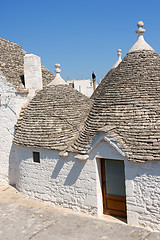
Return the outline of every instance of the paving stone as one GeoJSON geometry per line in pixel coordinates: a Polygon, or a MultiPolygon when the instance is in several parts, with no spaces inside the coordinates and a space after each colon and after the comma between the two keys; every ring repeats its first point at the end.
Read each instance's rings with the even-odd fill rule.
{"type": "Polygon", "coordinates": [[[146,229],[130,226],[120,220],[114,218],[110,216],[105,216],[103,220],[95,217],[88,216],[87,214],[81,214],[75,213],[70,210],[55,207],[52,205],[45,204],[36,200],[30,199],[25,198],[17,192],[14,188],[5,186],[0,186],[0,240],[30,240],[45,240],[43,239],[52,240],[83,240],[81,239],[90,240],[156,240],[160,239],[160,232],[150,232],[146,229]]]}

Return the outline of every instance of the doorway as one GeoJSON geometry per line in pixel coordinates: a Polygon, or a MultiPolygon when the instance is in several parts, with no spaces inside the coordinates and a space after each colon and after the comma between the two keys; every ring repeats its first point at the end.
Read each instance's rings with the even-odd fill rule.
{"type": "Polygon", "coordinates": [[[101,163],[102,183],[103,203],[103,210],[104,214],[108,214],[116,216],[126,217],[126,200],[125,183],[124,162],[125,161],[119,160],[105,159],[101,159],[101,163]]]}

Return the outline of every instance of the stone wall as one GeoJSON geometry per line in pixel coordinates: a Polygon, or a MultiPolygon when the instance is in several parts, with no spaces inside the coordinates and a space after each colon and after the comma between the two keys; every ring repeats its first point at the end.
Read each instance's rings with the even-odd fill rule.
{"type": "Polygon", "coordinates": [[[145,163],[134,163],[124,158],[115,148],[105,141],[105,134],[100,134],[94,139],[91,152],[89,154],[89,160],[85,161],[75,160],[74,154],[69,153],[69,156],[64,158],[60,158],[59,153],[55,151],[39,150],[41,157],[40,163],[34,163],[33,160],[32,152],[38,150],[16,146],[18,165],[19,171],[17,177],[17,186],[18,190],[27,196],[39,199],[44,201],[51,202],[57,205],[92,214],[95,214],[99,216],[103,215],[102,187],[101,184],[101,173],[100,158],[120,160],[124,161],[125,165],[125,175],[127,210],[127,222],[131,225],[147,228],[151,230],[160,230],[160,200],[160,163],[155,161],[153,162],[149,161],[145,163]]]}
{"type": "Polygon", "coordinates": [[[12,144],[14,133],[14,127],[22,107],[26,101],[26,94],[25,96],[21,95],[17,95],[16,92],[15,88],[9,83],[8,83],[1,73],[0,76],[0,134],[0,182],[2,183],[6,183],[15,184],[16,171],[15,152],[14,147],[12,144]]]}
{"type": "Polygon", "coordinates": [[[154,161],[149,161],[145,163],[133,163],[128,161],[125,163],[126,167],[126,182],[127,204],[127,215],[128,223],[136,226],[145,227],[151,230],[156,230],[160,231],[160,162],[154,161]]]}
{"type": "Polygon", "coordinates": [[[19,171],[17,177],[17,189],[25,195],[30,197],[49,202],[56,204],[56,205],[92,214],[97,214],[97,199],[96,176],[97,178],[96,169],[96,162],[91,160],[85,161],[75,160],[73,154],[69,154],[69,157],[63,158],[60,157],[58,151],[40,150],[33,149],[16,146],[17,158],[19,167],[19,171]],[[40,163],[33,162],[33,151],[36,151],[40,152],[40,163]]]}
{"type": "MultiPolygon", "coordinates": [[[[119,153],[116,149],[106,142],[104,141],[105,137],[105,134],[97,134],[93,141],[92,145],[92,149],[90,153],[90,159],[93,160],[102,158],[111,159],[124,160],[125,168],[125,180],[126,190],[127,212],[127,223],[135,226],[144,227],[150,230],[156,230],[160,231],[160,162],[156,161],[149,161],[142,163],[129,161],[119,153]]],[[[97,189],[98,209],[99,215],[103,215],[102,194],[101,182],[100,169],[98,172],[99,176],[97,179],[97,189]]]]}

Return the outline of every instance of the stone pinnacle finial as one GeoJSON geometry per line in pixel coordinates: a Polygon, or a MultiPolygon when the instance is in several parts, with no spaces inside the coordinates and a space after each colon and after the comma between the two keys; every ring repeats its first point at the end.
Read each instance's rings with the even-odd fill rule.
{"type": "Polygon", "coordinates": [[[58,64],[55,64],[55,69],[56,67],[55,71],[56,75],[55,78],[51,81],[52,82],[48,84],[48,86],[55,85],[57,85],[66,84],[66,83],[62,78],[60,75],[61,69],[60,68],[60,64],[56,63],[58,64]]]}
{"type": "Polygon", "coordinates": [[[117,52],[118,59],[116,63],[113,65],[112,69],[115,69],[119,64],[122,60],[121,57],[122,56],[121,49],[118,49],[117,52]]]}
{"type": "Polygon", "coordinates": [[[117,52],[118,59],[121,61],[122,60],[121,57],[122,56],[121,49],[118,49],[117,52]]]}
{"type": "Polygon", "coordinates": [[[154,50],[144,39],[143,34],[145,31],[146,30],[142,28],[144,25],[143,21],[139,21],[137,24],[138,28],[136,31],[136,32],[138,35],[136,43],[135,43],[129,51],[128,53],[138,51],[146,50],[150,50],[154,51],[154,50]]]}
{"type": "Polygon", "coordinates": [[[144,25],[143,21],[139,21],[137,24],[138,29],[136,30],[136,34],[137,32],[139,36],[143,34],[145,31],[146,30],[142,28],[144,25]]]}
{"type": "Polygon", "coordinates": [[[58,64],[55,64],[55,68],[57,68],[55,70],[56,74],[60,74],[61,70],[60,68],[60,64],[56,63],[58,64]]]}

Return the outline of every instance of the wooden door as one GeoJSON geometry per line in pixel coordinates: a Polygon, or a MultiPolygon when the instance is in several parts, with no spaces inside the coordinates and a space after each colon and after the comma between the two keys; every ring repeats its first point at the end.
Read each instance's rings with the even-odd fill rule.
{"type": "Polygon", "coordinates": [[[107,159],[102,159],[101,161],[102,181],[103,203],[104,214],[110,214],[112,215],[126,217],[126,201],[125,184],[124,163],[124,161],[107,159]]]}

